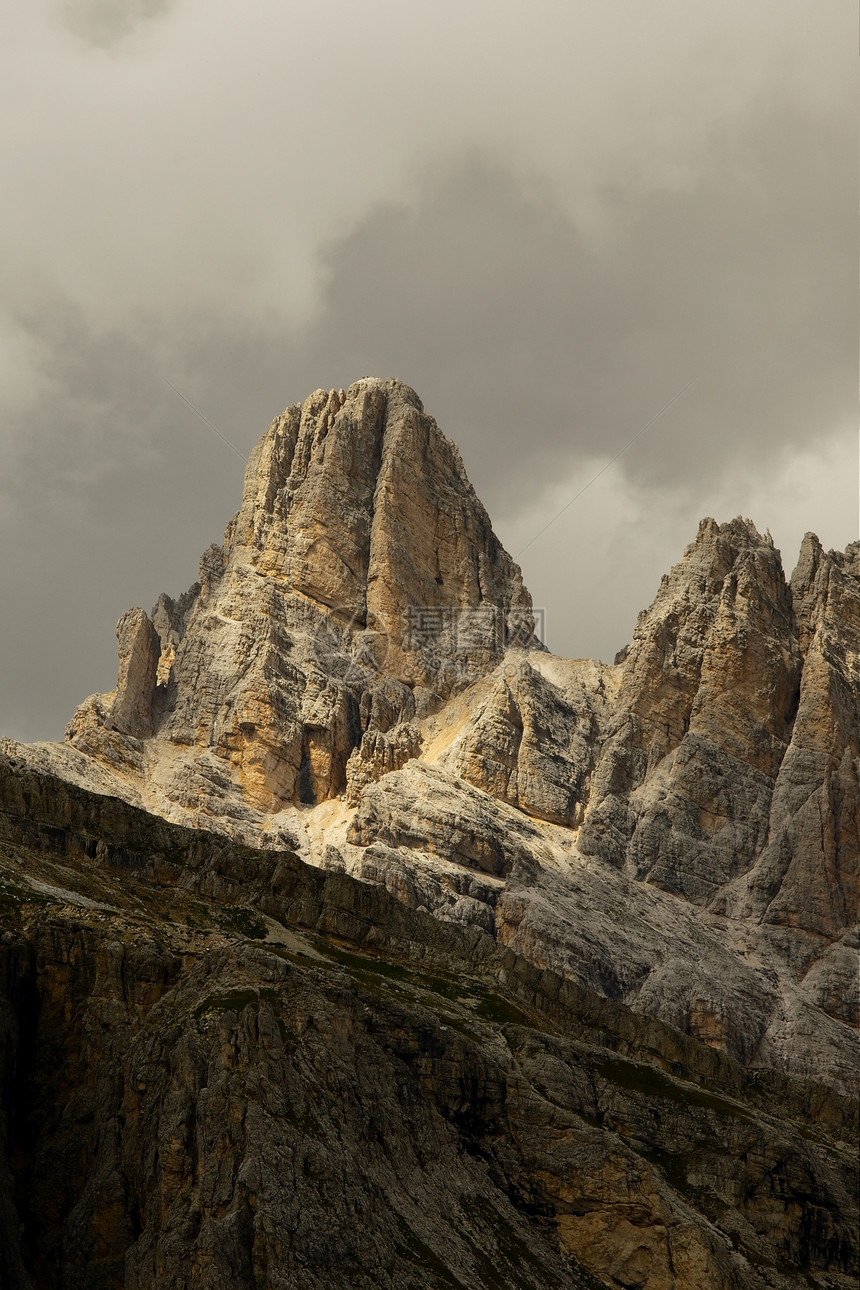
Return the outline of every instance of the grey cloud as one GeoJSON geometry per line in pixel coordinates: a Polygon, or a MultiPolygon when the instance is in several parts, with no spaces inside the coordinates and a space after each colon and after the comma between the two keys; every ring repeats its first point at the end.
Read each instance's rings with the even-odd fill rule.
{"type": "Polygon", "coordinates": [[[116,659],[113,625],[131,602],[149,608],[163,589],[177,594],[196,579],[199,554],[221,535],[241,496],[242,463],[163,382],[172,381],[246,454],[285,400],[276,330],[263,326],[256,331],[245,321],[221,320],[230,337],[213,337],[199,314],[132,320],[124,333],[90,328],[72,306],[54,300],[27,318],[28,334],[41,356],[42,390],[25,411],[4,418],[2,441],[5,468],[0,475],[0,544],[8,557],[0,563],[0,648],[4,665],[0,682],[0,730],[23,738],[57,737],[82,696],[113,687],[116,659]]]}
{"type": "Polygon", "coordinates": [[[114,48],[141,25],[166,16],[174,6],[174,0],[68,0],[60,10],[63,21],[76,36],[97,47],[114,48]]]}
{"type": "Polygon", "coordinates": [[[317,368],[336,381],[338,373],[395,372],[414,384],[450,434],[459,440],[471,473],[487,501],[507,506],[525,504],[548,480],[583,457],[610,457],[694,376],[698,382],[618,466],[650,488],[682,485],[694,491],[704,472],[755,471],[767,455],[798,447],[815,434],[852,421],[855,401],[854,286],[848,267],[854,260],[852,133],[843,123],[765,110],[746,136],[713,138],[693,186],[629,200],[622,183],[606,194],[609,233],[596,250],[543,192],[530,193],[515,178],[472,157],[426,189],[416,207],[381,206],[328,252],[329,277],[325,308],[313,345],[317,368]]]}

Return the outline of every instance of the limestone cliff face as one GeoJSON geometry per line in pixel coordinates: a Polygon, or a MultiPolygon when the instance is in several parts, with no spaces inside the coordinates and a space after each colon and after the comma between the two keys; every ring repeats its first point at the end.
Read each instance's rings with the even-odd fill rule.
{"type": "Polygon", "coordinates": [[[777,775],[770,810],[768,841],[751,873],[732,895],[744,912],[753,913],[769,923],[794,927],[818,936],[836,937],[855,923],[860,902],[860,602],[860,544],[855,543],[844,553],[824,553],[815,536],[808,534],[791,581],[797,637],[804,657],[796,712],[789,744],[777,775]]]}
{"type": "Polygon", "coordinates": [[[857,1027],[860,1023],[858,988],[858,910],[860,906],[860,544],[854,543],[844,552],[823,552],[815,536],[807,534],[791,583],[797,635],[803,656],[798,705],[790,742],[776,778],[771,801],[767,842],[748,872],[722,894],[715,907],[738,918],[760,922],[803,978],[806,994],[831,1016],[857,1027]]]}
{"type": "MultiPolygon", "coordinates": [[[[384,638],[392,654],[385,657],[386,673],[402,680],[435,682],[437,676],[412,676],[413,650],[407,643],[412,609],[485,607],[529,613],[530,602],[518,572],[492,532],[489,519],[468,482],[457,448],[438,431],[415,392],[398,382],[367,379],[344,391],[319,392],[275,421],[249,460],[242,507],[226,532],[225,564],[244,557],[254,569],[384,638]]],[[[476,654],[483,646],[490,661],[498,658],[499,644],[490,634],[470,646],[476,654]]],[[[441,677],[448,689],[452,678],[441,677]]]]}
{"type": "Polygon", "coordinates": [[[664,581],[652,607],[639,618],[624,667],[617,706],[597,770],[588,819],[579,841],[582,850],[698,903],[707,903],[726,882],[748,869],[767,841],[771,795],[790,739],[796,708],[802,661],[792,616],[791,599],[773,543],[739,520],[723,527],[706,520],[682,561],[664,581]]]}
{"type": "Polygon", "coordinates": [[[590,662],[583,667],[566,660],[550,660],[543,656],[509,655],[509,662],[494,675],[495,683],[487,697],[478,703],[467,728],[440,760],[470,783],[538,819],[570,827],[580,825],[589,796],[590,782],[601,737],[617,689],[609,669],[590,662]]]}
{"type": "MultiPolygon", "coordinates": [[[[857,543],[843,553],[824,553],[814,536],[808,535],[789,586],[769,538],[762,539],[751,525],[738,521],[719,527],[707,520],[681,563],[670,573],[650,610],[641,616],[623,671],[617,707],[597,769],[589,812],[579,839],[580,849],[655,885],[752,925],[803,986],[805,995],[834,1017],[857,1024],[857,923],[860,904],[860,566],[857,543]]],[[[715,1035],[727,1024],[712,989],[708,1005],[715,1035]]]]}
{"type": "Polygon", "coordinates": [[[641,616],[623,670],[618,701],[596,771],[589,813],[579,840],[580,849],[691,900],[724,910],[730,905],[768,921],[833,938],[856,921],[858,905],[858,741],[860,737],[860,567],[857,543],[844,553],[824,553],[814,536],[808,534],[789,587],[771,541],[740,520],[720,527],[706,520],[682,562],[668,575],[651,609],[641,616]]]}
{"type": "Polygon", "coordinates": [[[324,800],[344,791],[350,754],[357,780],[377,773],[414,745],[414,730],[396,731],[493,667],[511,642],[530,644],[533,630],[530,601],[517,568],[501,547],[467,479],[456,447],[442,435],[413,390],[398,382],[367,379],[342,391],[318,392],[277,418],[250,457],[241,508],[228,527],[223,547],[210,547],[201,562],[199,583],[177,604],[163,596],[151,615],[159,635],[142,610],[131,610],[120,625],[120,673],[113,703],[90,699],[68,728],[73,746],[142,775],[147,751],[132,741],[150,736],[202,755],[175,760],[164,793],[182,809],[200,809],[225,771],[248,805],[267,811],[324,800]],[[393,728],[391,756],[379,750],[393,728]]]}

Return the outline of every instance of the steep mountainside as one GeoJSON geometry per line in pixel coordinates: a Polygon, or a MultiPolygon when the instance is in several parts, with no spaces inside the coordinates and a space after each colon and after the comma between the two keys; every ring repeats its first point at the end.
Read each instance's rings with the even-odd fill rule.
{"type": "Polygon", "coordinates": [[[850,1290],[856,1261],[857,1106],[818,1084],[745,1068],[712,1048],[531,964],[486,935],[411,910],[379,887],[305,865],[289,851],[253,851],[219,835],[172,826],[112,798],[94,795],[0,756],[0,964],[0,1282],[6,1290],[185,1290],[190,1286],[219,1290],[592,1290],[601,1285],[669,1290],[805,1290],[809,1285],[850,1290]]]}
{"type": "Polygon", "coordinates": [[[790,582],[771,540],[747,521],[703,522],[614,665],[554,657],[538,641],[530,598],[465,476],[459,455],[406,385],[366,378],[345,391],[318,392],[274,421],[249,461],[241,508],[188,592],[120,619],[118,686],[78,708],[62,745],[2,741],[11,942],[6,1033],[12,1067],[31,1061],[39,1096],[71,1109],[60,1124],[14,1093],[4,1212],[60,1214],[43,1269],[31,1233],[15,1255],[40,1287],[61,1267],[88,1267],[86,1285],[186,1285],[179,1248],[193,1249],[198,1285],[588,1285],[660,1287],[794,1285],[798,1268],[823,1287],[849,1271],[845,1184],[831,1130],[860,1067],[857,965],[860,876],[860,543],[828,553],[808,534],[790,582]],[[78,1160],[96,1152],[107,1190],[80,1191],[79,1171],[57,1167],[67,1139],[78,1160]],[[282,1207],[285,1170],[306,1214],[333,1213],[323,1240],[282,1207]],[[793,1127],[764,1125],[776,1095],[793,1127]],[[334,1203],[337,1176],[361,1199],[334,1203]],[[804,1145],[831,1137],[826,1165],[804,1145]],[[308,1138],[323,1145],[302,1167],[308,1138]],[[168,1158],[173,1182],[156,1195],[168,1158]],[[40,1001],[32,1024],[23,997],[40,1001]]]}

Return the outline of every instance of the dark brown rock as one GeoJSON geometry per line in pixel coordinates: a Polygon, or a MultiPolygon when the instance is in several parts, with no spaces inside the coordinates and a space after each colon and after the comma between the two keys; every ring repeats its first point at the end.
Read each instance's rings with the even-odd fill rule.
{"type": "Polygon", "coordinates": [[[531,966],[485,937],[409,910],[378,887],[306,867],[290,854],[249,851],[214,835],[177,828],[118,802],[40,776],[0,757],[0,877],[5,895],[0,942],[0,1047],[5,1078],[0,1126],[0,1222],[4,1284],[16,1290],[59,1284],[105,1290],[197,1284],[233,1290],[283,1284],[306,1290],[460,1285],[464,1290],[593,1290],[600,1284],[667,1290],[801,1290],[810,1282],[848,1290],[855,1267],[856,1107],[816,1086],[749,1072],[701,1043],[531,966]],[[282,919],[265,922],[248,902],[282,919]]]}

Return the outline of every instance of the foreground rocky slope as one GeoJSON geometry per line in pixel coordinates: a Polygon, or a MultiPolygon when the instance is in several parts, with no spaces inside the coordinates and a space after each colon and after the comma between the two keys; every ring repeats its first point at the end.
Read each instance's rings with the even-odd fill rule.
{"type": "Polygon", "coordinates": [[[0,1117],[0,1279],[11,1290],[69,1287],[251,1287],[503,1290],[592,1287],[849,1287],[856,1264],[856,1107],[818,1085],[744,1067],[700,1042],[528,963],[487,936],[410,910],[379,887],[309,867],[289,852],[255,852],[220,836],[177,828],[113,799],[89,794],[0,756],[0,828],[2,1113],[0,1117]]]}

